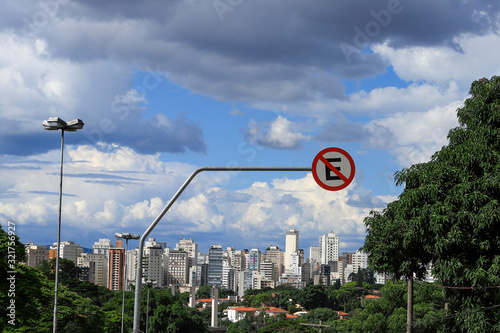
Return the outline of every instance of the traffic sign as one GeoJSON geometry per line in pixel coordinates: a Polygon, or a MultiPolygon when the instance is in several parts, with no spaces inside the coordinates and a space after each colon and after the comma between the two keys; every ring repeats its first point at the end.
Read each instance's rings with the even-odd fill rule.
{"type": "Polygon", "coordinates": [[[340,148],[331,147],[323,150],[317,154],[312,163],[312,173],[315,180],[322,188],[332,191],[337,191],[345,188],[352,182],[355,172],[355,165],[353,159],[347,152],[340,148]]]}

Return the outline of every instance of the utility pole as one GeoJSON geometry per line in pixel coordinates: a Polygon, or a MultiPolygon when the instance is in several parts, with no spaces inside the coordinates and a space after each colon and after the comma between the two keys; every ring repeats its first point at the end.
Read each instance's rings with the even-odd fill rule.
{"type": "Polygon", "coordinates": [[[407,281],[408,285],[408,289],[407,314],[407,333],[412,333],[413,311],[413,277],[408,277],[407,281]]]}
{"type": "Polygon", "coordinates": [[[319,327],[319,330],[317,330],[321,333],[323,327],[328,328],[332,326],[328,325],[323,325],[321,319],[319,324],[300,323],[301,326],[310,326],[316,328],[314,327],[319,327]]]}

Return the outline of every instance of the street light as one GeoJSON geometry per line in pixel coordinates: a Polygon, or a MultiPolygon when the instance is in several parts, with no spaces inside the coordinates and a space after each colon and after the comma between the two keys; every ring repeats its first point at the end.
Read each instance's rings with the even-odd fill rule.
{"type": "Polygon", "coordinates": [[[61,130],[61,151],[60,174],[59,199],[58,225],[57,240],[57,247],[55,281],[54,311],[53,320],[53,333],[57,333],[57,322],[58,300],[59,265],[60,245],[61,216],[62,204],[62,194],[63,172],[63,162],[64,140],[64,131],[71,131],[73,132],[83,128],[84,124],[82,120],[76,119],[67,122],[57,117],[51,117],[47,120],[43,121],[42,125],[43,125],[46,130],[61,130]]]}
{"type": "Polygon", "coordinates": [[[125,239],[126,241],[126,245],[124,258],[125,262],[124,267],[124,273],[122,285],[122,308],[121,329],[121,333],[125,332],[124,331],[124,313],[125,293],[125,289],[127,285],[126,271],[127,269],[127,262],[126,257],[128,249],[128,240],[131,239],[136,239],[136,240],[140,238],[140,234],[120,233],[115,233],[115,237],[121,239],[125,239]]]}
{"type": "Polygon", "coordinates": [[[151,286],[158,284],[157,283],[157,281],[153,281],[149,280],[144,283],[150,288],[148,288],[147,301],[146,321],[146,326],[145,333],[149,332],[148,331],[149,310],[149,302],[150,290],[151,286]]]}

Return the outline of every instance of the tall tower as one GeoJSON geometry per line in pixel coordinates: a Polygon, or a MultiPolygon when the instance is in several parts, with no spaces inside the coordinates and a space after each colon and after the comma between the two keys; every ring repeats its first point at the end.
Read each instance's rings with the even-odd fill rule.
{"type": "Polygon", "coordinates": [[[319,237],[320,249],[320,254],[321,264],[329,265],[328,264],[329,261],[338,261],[339,253],[339,238],[333,232],[329,232],[327,235],[323,235],[319,237]]]}
{"type": "Polygon", "coordinates": [[[299,242],[299,232],[295,229],[291,228],[289,232],[286,233],[285,255],[284,262],[285,269],[288,269],[290,266],[290,257],[294,252],[298,252],[299,246],[298,248],[299,242]]]}
{"type": "Polygon", "coordinates": [[[124,286],[123,281],[124,258],[125,250],[123,246],[122,240],[117,240],[116,247],[111,247],[109,250],[109,275],[108,288],[111,290],[122,290],[124,286]]]}
{"type": "Polygon", "coordinates": [[[208,274],[208,285],[214,285],[219,286],[222,284],[223,264],[223,250],[221,245],[212,245],[209,250],[208,274]]]}
{"type": "Polygon", "coordinates": [[[280,276],[284,271],[284,256],[282,251],[276,246],[270,246],[270,247],[266,249],[265,258],[265,260],[267,260],[273,263],[273,280],[278,281],[280,276]]]}

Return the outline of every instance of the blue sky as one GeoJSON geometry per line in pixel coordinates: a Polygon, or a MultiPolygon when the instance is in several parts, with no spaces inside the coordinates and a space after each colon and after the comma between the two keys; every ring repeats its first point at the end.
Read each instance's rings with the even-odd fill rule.
{"type": "Polygon", "coordinates": [[[179,237],[194,238],[203,253],[214,243],[239,249],[264,248],[274,244],[284,248],[285,234],[291,227],[299,230],[301,249],[316,245],[320,235],[333,231],[340,237],[341,251],[354,251],[363,245],[365,231],[363,220],[371,210],[381,210],[403,190],[392,182],[395,171],[427,160],[446,143],[447,132],[458,125],[455,110],[463,105],[472,82],[482,77],[490,77],[500,72],[499,4],[492,1],[320,1],[278,0],[204,1],[118,1],[24,0],[3,3],[0,19],[0,219],[2,226],[13,220],[22,242],[50,245],[56,241],[58,202],[60,133],[44,131],[40,123],[53,115],[68,120],[79,118],[85,122],[84,130],[66,134],[62,238],[89,247],[100,238],[112,238],[115,232],[143,233],[192,171],[203,166],[310,166],[316,154],[326,147],[339,147],[350,153],[357,167],[353,183],[341,191],[329,192],[317,186],[310,172],[200,173],[150,235],[174,248],[179,237]]]}

